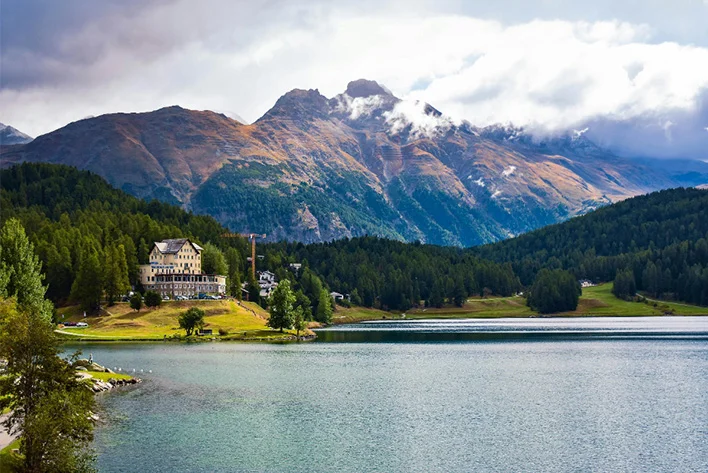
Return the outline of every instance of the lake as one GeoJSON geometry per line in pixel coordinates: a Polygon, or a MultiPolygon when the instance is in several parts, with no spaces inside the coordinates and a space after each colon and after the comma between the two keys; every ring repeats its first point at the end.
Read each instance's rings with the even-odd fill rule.
{"type": "Polygon", "coordinates": [[[460,321],[383,322],[337,327],[322,331],[316,343],[268,344],[206,343],[190,344],[86,344],[79,346],[99,363],[136,372],[144,384],[100,395],[102,423],[95,440],[101,472],[457,472],[484,471],[708,471],[708,318],[663,317],[623,319],[524,319],[460,321]]]}

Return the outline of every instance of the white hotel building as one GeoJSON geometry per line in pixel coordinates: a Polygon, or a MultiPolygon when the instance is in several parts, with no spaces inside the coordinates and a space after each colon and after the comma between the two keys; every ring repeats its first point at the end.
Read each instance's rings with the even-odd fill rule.
{"type": "Polygon", "coordinates": [[[226,293],[226,276],[203,274],[201,270],[201,255],[203,248],[185,238],[164,240],[160,242],[155,242],[149,256],[151,262],[140,266],[140,276],[143,287],[147,290],[152,290],[163,296],[191,296],[201,293],[222,294],[226,293]]]}

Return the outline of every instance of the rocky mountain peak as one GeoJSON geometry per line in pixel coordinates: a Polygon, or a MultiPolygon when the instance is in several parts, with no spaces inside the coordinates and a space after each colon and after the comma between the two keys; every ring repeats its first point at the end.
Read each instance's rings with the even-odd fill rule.
{"type": "Polygon", "coordinates": [[[311,89],[307,90],[301,89],[293,89],[279,98],[275,104],[259,121],[264,119],[273,118],[304,119],[316,117],[325,117],[329,111],[329,106],[328,99],[321,94],[317,89],[311,89]]]}
{"type": "Polygon", "coordinates": [[[389,96],[393,97],[393,94],[387,89],[376,82],[371,80],[361,79],[350,82],[347,86],[346,94],[353,98],[364,98],[378,95],[389,96]]]}
{"type": "Polygon", "coordinates": [[[32,141],[32,137],[23,133],[11,126],[0,123],[0,145],[7,145],[24,144],[32,141]]]}

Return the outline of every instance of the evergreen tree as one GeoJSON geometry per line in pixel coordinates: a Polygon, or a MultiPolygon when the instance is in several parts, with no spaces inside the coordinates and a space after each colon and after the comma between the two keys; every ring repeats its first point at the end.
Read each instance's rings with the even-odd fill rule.
{"type": "Polygon", "coordinates": [[[71,298],[80,304],[82,309],[91,312],[97,311],[100,306],[101,299],[103,292],[103,271],[99,261],[98,252],[88,243],[83,250],[78,273],[72,285],[71,298]]]}
{"type": "Polygon", "coordinates": [[[296,337],[299,341],[300,337],[300,332],[304,331],[307,327],[306,319],[304,316],[302,307],[299,306],[294,309],[293,314],[293,328],[296,332],[296,337]]]}
{"type": "Polygon", "coordinates": [[[248,282],[246,288],[248,295],[248,300],[253,303],[260,304],[260,286],[249,270],[248,277],[248,282]]]}
{"type": "Polygon", "coordinates": [[[453,297],[453,303],[458,307],[462,307],[466,301],[467,297],[467,294],[463,279],[459,277],[455,282],[454,286],[453,297]]]}
{"type": "Polygon", "coordinates": [[[304,293],[302,290],[298,290],[295,294],[296,299],[295,306],[296,308],[300,308],[302,310],[303,318],[306,320],[312,320],[312,304],[310,300],[304,293]]]}
{"type": "Polygon", "coordinates": [[[613,285],[612,293],[618,298],[627,300],[633,298],[636,293],[636,286],[634,274],[631,269],[626,269],[624,270],[618,270],[613,285]]]}
{"type": "Polygon", "coordinates": [[[115,298],[120,295],[127,293],[130,289],[130,284],[128,276],[128,269],[126,259],[124,246],[121,244],[116,247],[109,247],[105,249],[104,270],[103,279],[106,296],[109,306],[114,304],[115,298]]]}
{"type": "Polygon", "coordinates": [[[52,310],[52,304],[44,299],[46,288],[42,285],[43,277],[41,271],[41,265],[38,258],[34,252],[34,247],[27,237],[24,229],[19,220],[12,218],[5,223],[0,231],[0,266],[3,270],[5,275],[0,278],[3,284],[2,294],[8,297],[13,297],[17,299],[17,303],[21,309],[29,309],[50,321],[52,310]]]}
{"type": "Polygon", "coordinates": [[[54,327],[51,321],[51,303],[44,299],[45,288],[42,283],[39,264],[33,248],[19,222],[11,219],[5,224],[0,232],[0,294],[12,296],[0,301],[0,358],[6,360],[6,367],[0,381],[0,411],[7,409],[11,412],[3,423],[5,429],[19,434],[21,461],[17,470],[31,472],[84,472],[93,471],[91,455],[89,449],[94,425],[88,415],[94,408],[93,394],[76,378],[75,369],[61,357],[62,348],[54,333],[54,327]]]}
{"type": "Polygon", "coordinates": [[[429,299],[428,300],[428,306],[432,307],[441,308],[444,303],[444,293],[441,281],[437,278],[433,284],[429,299]]]}
{"type": "Polygon", "coordinates": [[[323,288],[320,293],[315,316],[315,320],[321,323],[325,323],[327,324],[331,323],[333,312],[333,308],[332,299],[327,290],[323,288]]]}
{"type": "Polygon", "coordinates": [[[293,311],[296,298],[291,288],[290,283],[287,279],[280,282],[271,295],[269,311],[270,315],[267,324],[272,328],[279,330],[283,333],[283,329],[290,328],[293,324],[293,311]]]}
{"type": "Polygon", "coordinates": [[[228,268],[228,279],[229,289],[228,291],[231,296],[241,300],[242,296],[241,289],[241,273],[242,261],[240,253],[234,248],[228,248],[225,253],[225,257],[228,268]]]}
{"type": "Polygon", "coordinates": [[[532,309],[544,314],[576,310],[582,290],[580,285],[572,273],[560,269],[552,270],[544,269],[539,272],[535,282],[529,292],[527,302],[532,309]]]}

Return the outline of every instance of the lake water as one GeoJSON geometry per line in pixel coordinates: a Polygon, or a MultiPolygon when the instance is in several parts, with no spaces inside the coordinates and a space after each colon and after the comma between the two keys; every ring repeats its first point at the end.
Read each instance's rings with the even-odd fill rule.
{"type": "Polygon", "coordinates": [[[102,472],[408,472],[535,471],[566,471],[707,472],[708,464],[708,318],[661,318],[643,319],[546,319],[380,323],[338,327],[320,333],[320,342],[282,345],[219,343],[181,344],[81,345],[85,354],[92,353],[96,362],[137,371],[144,384],[99,396],[105,423],[98,429],[95,443],[102,472]],[[377,342],[360,343],[362,333],[372,335],[377,342]]]}

